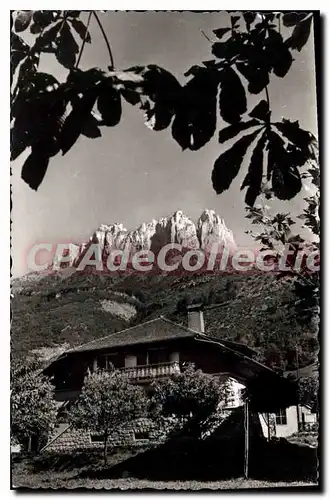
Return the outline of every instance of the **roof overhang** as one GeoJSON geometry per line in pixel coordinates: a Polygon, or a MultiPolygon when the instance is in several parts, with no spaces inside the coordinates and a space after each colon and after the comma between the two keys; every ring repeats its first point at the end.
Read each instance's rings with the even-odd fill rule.
{"type": "Polygon", "coordinates": [[[279,409],[298,404],[297,393],[297,387],[295,383],[286,379],[267,366],[239,352],[232,349],[218,341],[200,335],[196,337],[196,341],[212,344],[220,349],[230,357],[232,356],[235,360],[235,369],[236,373],[231,375],[246,386],[247,396],[251,402],[251,406],[255,411],[262,412],[274,412],[279,409]]]}

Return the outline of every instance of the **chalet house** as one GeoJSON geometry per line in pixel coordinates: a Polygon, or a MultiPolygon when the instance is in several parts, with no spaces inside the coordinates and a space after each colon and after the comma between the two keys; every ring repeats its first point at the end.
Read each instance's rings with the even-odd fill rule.
{"type": "MultiPolygon", "coordinates": [[[[301,404],[279,409],[274,416],[276,425],[276,437],[286,437],[298,432],[299,431],[310,431],[317,430],[317,411],[316,404],[312,405],[299,405],[301,404]]],[[[284,373],[285,377],[295,380],[306,377],[318,380],[319,372],[319,367],[317,361],[309,365],[294,371],[288,371],[284,373]]]]}
{"type": "MultiPolygon", "coordinates": [[[[270,421],[275,421],[268,416],[296,404],[295,387],[266,366],[256,360],[256,352],[247,346],[227,340],[216,340],[205,333],[204,328],[203,312],[200,307],[193,306],[188,309],[188,327],[179,325],[163,317],[160,317],[92,341],[66,351],[44,371],[54,379],[56,400],[64,407],[77,398],[81,390],[86,373],[100,368],[105,370],[111,365],[125,372],[133,383],[140,384],[148,388],[154,379],[168,377],[181,370],[183,365],[188,362],[193,362],[197,368],[216,376],[226,377],[231,389],[231,397],[227,407],[234,408],[242,405],[241,389],[246,388],[251,392],[251,410],[259,413],[263,430],[263,422],[268,422],[268,427],[264,430],[265,436],[269,435],[270,421]]],[[[71,430],[63,417],[57,431],[45,448],[52,449],[62,449],[68,446],[74,447],[99,446],[102,438],[95,436],[82,437],[82,433],[71,430]]],[[[139,426],[126,431],[120,440],[116,438],[113,442],[135,442],[141,438],[152,439],[153,434],[148,431],[146,421],[139,426]]]]}
{"type": "MultiPolygon", "coordinates": [[[[287,408],[278,409],[275,413],[270,415],[273,423],[273,436],[279,438],[284,437],[288,437],[302,430],[309,431],[317,430],[317,417],[315,412],[310,406],[304,405],[292,405],[287,408]]],[[[264,436],[267,436],[269,429],[269,422],[267,421],[268,415],[260,414],[260,420],[264,436]]]]}

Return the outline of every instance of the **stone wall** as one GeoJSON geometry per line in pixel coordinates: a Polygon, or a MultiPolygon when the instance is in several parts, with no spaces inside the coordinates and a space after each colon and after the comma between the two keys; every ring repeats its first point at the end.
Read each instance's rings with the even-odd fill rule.
{"type": "MultiPolygon", "coordinates": [[[[150,444],[163,442],[171,431],[173,431],[178,425],[182,425],[184,421],[173,416],[156,421],[146,418],[138,419],[128,424],[117,432],[109,436],[109,448],[116,447],[138,447],[150,445],[150,444]]],[[[59,428],[53,433],[43,451],[48,452],[52,452],[63,453],[75,450],[102,449],[103,445],[102,437],[97,441],[93,440],[91,432],[73,429],[69,424],[61,423],[59,428]]],[[[231,413],[233,409],[224,409],[220,408],[209,420],[208,424],[209,428],[204,430],[203,435],[204,438],[212,434],[231,413]]]]}
{"type": "MultiPolygon", "coordinates": [[[[123,447],[128,446],[130,447],[147,445],[153,442],[160,442],[164,440],[169,432],[177,424],[177,419],[169,419],[162,425],[158,425],[150,419],[145,418],[141,418],[129,424],[117,432],[109,436],[109,447],[123,447]]],[[[103,449],[103,441],[92,441],[91,433],[87,431],[77,430],[68,425],[65,428],[62,423],[62,429],[58,433],[53,433],[43,451],[48,452],[66,452],[74,450],[99,449],[103,449]]]]}

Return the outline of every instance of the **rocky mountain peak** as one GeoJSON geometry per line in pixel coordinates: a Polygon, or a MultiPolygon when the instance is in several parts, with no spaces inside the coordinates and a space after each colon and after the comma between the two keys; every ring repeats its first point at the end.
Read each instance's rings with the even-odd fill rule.
{"type": "Polygon", "coordinates": [[[193,249],[201,247],[197,235],[197,231],[195,223],[189,218],[180,210],[178,210],[170,217],[167,224],[168,230],[169,239],[168,243],[176,243],[181,244],[185,248],[189,248],[193,249]]]}
{"type": "Polygon", "coordinates": [[[197,222],[197,233],[201,248],[205,250],[209,250],[215,242],[221,246],[225,246],[230,249],[234,249],[236,246],[232,231],[228,229],[223,219],[213,210],[205,209],[202,213],[197,222]]]}
{"type": "Polygon", "coordinates": [[[123,250],[127,245],[131,254],[143,249],[152,251],[156,254],[164,245],[173,243],[180,244],[185,249],[201,249],[209,252],[214,243],[218,244],[220,248],[226,247],[232,249],[236,247],[232,231],[228,229],[224,221],[214,210],[206,209],[202,213],[196,223],[180,210],[175,211],[171,216],[144,222],[137,229],[127,230],[122,223],[106,224],[101,224],[91,237],[87,243],[80,244],[78,251],[71,265],[75,265],[80,260],[82,255],[91,243],[98,244],[101,255],[106,258],[112,250],[118,249],[123,250]]]}

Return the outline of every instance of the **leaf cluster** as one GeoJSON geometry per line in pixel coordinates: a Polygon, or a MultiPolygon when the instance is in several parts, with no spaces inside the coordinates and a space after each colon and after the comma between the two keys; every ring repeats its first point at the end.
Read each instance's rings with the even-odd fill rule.
{"type": "Polygon", "coordinates": [[[42,375],[40,371],[35,369],[36,367],[34,363],[27,365],[19,363],[13,367],[11,379],[11,432],[14,439],[19,443],[24,444],[27,438],[38,437],[45,433],[47,433],[54,427],[57,413],[56,403],[54,397],[54,388],[48,377],[42,375]]]}
{"type": "Polygon", "coordinates": [[[195,369],[193,364],[189,363],[183,369],[180,373],[174,374],[170,379],[155,381],[152,387],[153,389],[152,403],[154,408],[164,416],[175,415],[183,417],[193,417],[201,413],[208,415],[216,411],[220,402],[224,403],[228,397],[228,390],[227,386],[224,382],[220,382],[217,378],[203,372],[195,369]]]}
{"type": "Polygon", "coordinates": [[[189,69],[184,75],[190,79],[183,85],[168,71],[154,64],[144,67],[136,66],[123,71],[92,68],[84,72],[77,68],[80,57],[77,36],[83,45],[91,40],[88,28],[79,18],[80,11],[17,11],[11,14],[11,59],[12,81],[16,80],[12,95],[12,161],[28,148],[32,149],[23,166],[22,177],[32,189],[37,189],[43,180],[51,157],[59,153],[66,154],[82,135],[91,138],[101,137],[101,126],[114,127],[120,122],[122,113],[122,98],[133,105],[139,104],[144,113],[147,127],[157,131],[171,127],[172,136],[182,149],[194,151],[203,147],[214,137],[219,117],[229,124],[219,132],[219,144],[235,139],[234,145],[220,154],[214,165],[212,175],[213,186],[218,195],[228,188],[239,173],[244,158],[250,157],[247,173],[240,188],[247,188],[245,202],[252,207],[261,192],[264,177],[271,183],[274,195],[281,200],[292,199],[301,189],[300,168],[314,158],[312,134],[300,128],[299,123],[284,119],[279,122],[272,122],[268,86],[271,77],[285,78],[292,65],[294,51],[301,51],[309,38],[313,14],[309,12],[288,13],[253,12],[229,13],[229,25],[214,31],[217,40],[212,43],[213,58],[189,69]],[[70,71],[66,82],[59,83],[51,74],[38,72],[41,52],[53,53],[59,63],[70,71]],[[257,94],[266,91],[266,100],[262,100],[250,111],[246,94],[257,94]],[[28,29],[37,36],[31,48],[19,34],[28,29]],[[281,34],[283,25],[287,35],[281,34]]]}
{"type": "Polygon", "coordinates": [[[72,407],[70,411],[69,418],[70,423],[76,428],[92,431],[106,435],[117,430],[122,426],[135,419],[145,415],[148,407],[148,401],[144,391],[141,387],[130,384],[126,375],[118,371],[98,371],[91,374],[86,377],[82,391],[77,401],[72,407]]]}
{"type": "MultiPolygon", "coordinates": [[[[261,231],[253,235],[255,240],[259,242],[263,245],[262,250],[267,249],[275,250],[280,258],[284,249],[284,245],[289,245],[295,256],[306,245],[306,241],[298,234],[293,233],[292,227],[296,222],[289,213],[278,213],[274,215],[268,213],[264,207],[247,207],[247,217],[253,225],[261,226],[261,231]]],[[[305,272],[303,262],[298,270],[294,266],[295,259],[293,257],[290,269],[289,274],[295,276],[294,287],[294,297],[291,303],[295,312],[297,322],[301,325],[310,325],[314,321],[318,327],[318,322],[320,298],[320,277],[319,272],[305,272]]],[[[296,218],[304,221],[304,226],[309,228],[314,236],[319,240],[307,243],[310,250],[317,250],[319,247],[320,225],[319,212],[319,170],[312,161],[312,164],[307,171],[307,175],[312,179],[312,186],[315,190],[315,195],[304,198],[307,205],[303,210],[296,218]]],[[[286,276],[287,272],[282,272],[279,277],[286,276]]],[[[290,257],[286,262],[286,266],[290,265],[290,257]]]]}
{"type": "Polygon", "coordinates": [[[298,386],[299,402],[302,404],[309,404],[313,406],[318,406],[318,401],[319,385],[317,377],[303,377],[298,380],[298,386]]]}

